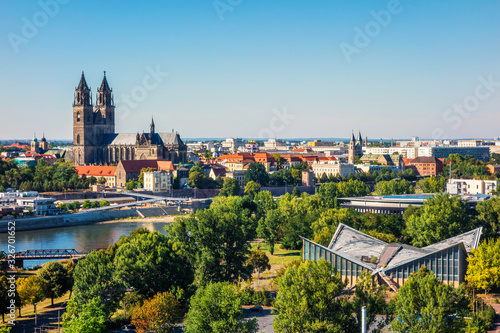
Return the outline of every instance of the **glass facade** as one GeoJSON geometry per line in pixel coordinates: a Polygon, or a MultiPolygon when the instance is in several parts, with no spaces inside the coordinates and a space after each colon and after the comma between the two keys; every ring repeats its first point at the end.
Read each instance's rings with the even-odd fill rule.
{"type": "MultiPolygon", "coordinates": [[[[436,277],[447,283],[460,283],[464,277],[459,275],[465,270],[460,267],[461,263],[465,259],[460,259],[462,255],[460,245],[456,245],[452,247],[433,254],[430,254],[394,268],[386,270],[385,274],[393,279],[397,279],[400,285],[414,272],[424,265],[436,275],[436,277]]],[[[344,277],[352,279],[351,281],[360,275],[364,267],[336,254],[325,248],[304,238],[303,260],[313,260],[317,261],[321,259],[331,262],[333,267],[344,277]]]]}
{"type": "Polygon", "coordinates": [[[307,260],[313,260],[317,261],[323,259],[331,263],[334,269],[341,273],[342,276],[350,279],[354,279],[360,275],[364,267],[342,257],[319,245],[305,239],[304,240],[303,257],[304,261],[307,260]]]}
{"type": "Polygon", "coordinates": [[[460,283],[463,277],[459,276],[460,268],[460,244],[452,247],[408,263],[394,268],[395,269],[386,270],[386,275],[399,279],[407,279],[413,272],[418,270],[420,266],[425,266],[435,274],[437,278],[449,283],[452,282],[460,283]]]}

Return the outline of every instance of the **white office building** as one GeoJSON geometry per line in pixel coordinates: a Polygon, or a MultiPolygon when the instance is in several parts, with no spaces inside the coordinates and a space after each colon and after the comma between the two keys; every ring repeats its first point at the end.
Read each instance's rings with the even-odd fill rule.
{"type": "Polygon", "coordinates": [[[144,172],[144,189],[155,193],[162,192],[166,192],[171,193],[172,191],[173,179],[173,175],[172,171],[168,170],[162,170],[158,171],[144,172]]]}
{"type": "Polygon", "coordinates": [[[463,179],[449,179],[447,186],[447,192],[454,195],[465,194],[472,194],[470,195],[479,194],[485,194],[490,195],[492,191],[497,189],[499,182],[492,180],[479,180],[471,179],[473,180],[463,179]]]}

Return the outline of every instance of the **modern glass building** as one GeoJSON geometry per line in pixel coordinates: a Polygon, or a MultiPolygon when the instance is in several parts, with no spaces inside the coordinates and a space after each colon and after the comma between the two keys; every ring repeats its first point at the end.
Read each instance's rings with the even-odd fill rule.
{"type": "Polygon", "coordinates": [[[404,244],[384,242],[358,231],[340,223],[330,243],[327,247],[303,238],[303,260],[313,260],[317,261],[321,259],[331,262],[349,286],[354,286],[363,269],[370,270],[373,276],[381,284],[385,283],[395,291],[408,279],[412,272],[417,271],[420,267],[425,266],[444,282],[455,287],[464,281],[467,265],[466,259],[470,251],[478,246],[482,228],[475,229],[466,233],[459,235],[423,248],[419,248],[404,244]]]}

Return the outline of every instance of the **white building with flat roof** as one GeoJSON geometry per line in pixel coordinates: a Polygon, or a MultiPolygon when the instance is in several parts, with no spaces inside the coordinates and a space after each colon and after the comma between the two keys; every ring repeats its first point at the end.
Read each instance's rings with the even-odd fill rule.
{"type": "Polygon", "coordinates": [[[456,179],[450,179],[447,184],[447,192],[454,195],[463,194],[485,194],[490,195],[492,191],[497,189],[499,182],[494,180],[456,179]]]}
{"type": "Polygon", "coordinates": [[[319,179],[324,174],[329,177],[330,175],[335,176],[347,177],[351,174],[355,172],[355,166],[352,164],[343,164],[336,161],[331,161],[327,162],[312,163],[311,167],[314,173],[315,177],[319,179]]]}
{"type": "Polygon", "coordinates": [[[155,192],[165,192],[172,193],[173,177],[173,172],[169,170],[161,170],[159,171],[144,172],[144,189],[148,191],[155,192]]]}

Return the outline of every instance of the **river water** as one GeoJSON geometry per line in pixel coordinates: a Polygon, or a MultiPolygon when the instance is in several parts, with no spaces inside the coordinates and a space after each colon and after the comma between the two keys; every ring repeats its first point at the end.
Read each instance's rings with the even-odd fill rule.
{"type": "MultiPolygon", "coordinates": [[[[106,248],[111,244],[117,241],[121,235],[129,235],[131,231],[138,228],[146,228],[152,231],[154,230],[165,233],[164,228],[168,223],[136,222],[110,222],[87,225],[46,229],[27,231],[17,231],[15,235],[15,252],[22,251],[40,249],[75,249],[78,251],[86,251],[94,249],[106,248]]],[[[0,250],[7,251],[7,234],[3,232],[0,236],[0,250]]],[[[28,260],[23,263],[25,268],[31,267],[45,262],[45,260],[28,260]]]]}

